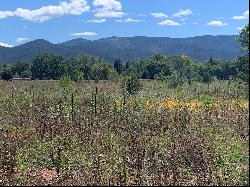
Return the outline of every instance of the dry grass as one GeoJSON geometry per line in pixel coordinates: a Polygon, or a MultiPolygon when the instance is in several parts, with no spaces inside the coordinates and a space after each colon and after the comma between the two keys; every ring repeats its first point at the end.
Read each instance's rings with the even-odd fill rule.
{"type": "Polygon", "coordinates": [[[115,82],[82,82],[64,89],[55,81],[14,82],[9,83],[0,82],[0,185],[7,185],[248,185],[249,175],[248,165],[249,161],[249,125],[248,87],[237,83],[217,82],[213,83],[208,90],[207,85],[199,84],[170,89],[164,83],[148,81],[144,83],[144,88],[138,95],[124,97],[121,85],[115,82]]]}

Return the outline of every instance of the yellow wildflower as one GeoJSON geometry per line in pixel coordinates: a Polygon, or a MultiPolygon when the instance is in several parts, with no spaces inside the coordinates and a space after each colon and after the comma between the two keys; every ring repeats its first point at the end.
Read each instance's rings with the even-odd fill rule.
{"type": "Polygon", "coordinates": [[[174,109],[178,108],[180,106],[178,102],[169,98],[166,98],[163,102],[163,104],[165,108],[174,109]]]}

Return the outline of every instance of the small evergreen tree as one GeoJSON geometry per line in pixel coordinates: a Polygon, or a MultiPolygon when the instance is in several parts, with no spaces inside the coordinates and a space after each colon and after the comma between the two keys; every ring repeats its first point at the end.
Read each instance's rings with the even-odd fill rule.
{"type": "Polygon", "coordinates": [[[116,59],[114,65],[114,69],[117,71],[118,75],[122,74],[123,73],[125,68],[121,60],[120,59],[116,59]]]}

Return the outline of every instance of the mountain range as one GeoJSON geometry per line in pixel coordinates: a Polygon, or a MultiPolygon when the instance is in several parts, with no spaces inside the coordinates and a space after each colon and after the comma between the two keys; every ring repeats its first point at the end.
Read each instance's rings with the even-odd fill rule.
{"type": "Polygon", "coordinates": [[[106,59],[109,63],[113,63],[115,59],[120,58],[125,62],[129,60],[134,60],[149,57],[155,54],[170,55],[186,55],[198,61],[204,61],[211,57],[229,60],[234,58],[240,54],[240,44],[236,40],[237,35],[220,35],[216,36],[206,35],[204,36],[200,36],[184,38],[154,37],[146,37],[142,36],[130,37],[112,37],[95,40],[93,41],[80,38],[61,43],[54,44],[42,39],[35,40],[15,47],[9,48],[0,46],[0,64],[11,64],[17,61],[24,61],[31,62],[38,55],[42,53],[56,53],[64,57],[74,56],[81,53],[97,56],[106,59]]]}

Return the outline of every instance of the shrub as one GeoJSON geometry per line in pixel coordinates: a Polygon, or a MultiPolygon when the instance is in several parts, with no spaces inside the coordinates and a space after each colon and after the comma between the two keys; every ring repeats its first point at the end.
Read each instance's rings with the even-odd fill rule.
{"type": "Polygon", "coordinates": [[[73,90],[74,86],[74,83],[69,76],[65,76],[61,77],[61,79],[59,80],[59,84],[61,88],[63,88],[66,92],[66,90],[70,91],[68,90],[73,90]]]}
{"type": "Polygon", "coordinates": [[[135,75],[131,75],[133,76],[122,77],[122,81],[124,84],[126,91],[130,94],[136,94],[142,89],[142,85],[139,80],[137,76],[135,75]]]}
{"type": "Polygon", "coordinates": [[[13,77],[10,71],[4,71],[1,76],[1,80],[2,79],[6,81],[10,81],[13,77]]]}
{"type": "Polygon", "coordinates": [[[209,105],[214,103],[215,101],[213,97],[206,95],[201,98],[201,102],[206,105],[209,105]]]}

